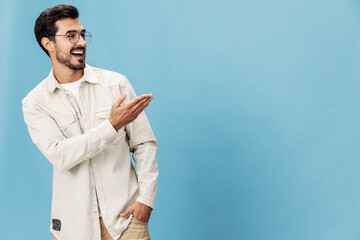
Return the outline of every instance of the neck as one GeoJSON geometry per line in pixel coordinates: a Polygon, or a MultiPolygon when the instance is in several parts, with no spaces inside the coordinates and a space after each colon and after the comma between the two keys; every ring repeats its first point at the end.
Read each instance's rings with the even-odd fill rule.
{"type": "Polygon", "coordinates": [[[53,63],[53,72],[54,76],[59,83],[61,84],[65,83],[69,83],[77,81],[81,79],[84,74],[84,70],[74,70],[69,68],[69,67],[62,65],[54,65],[53,63]]]}

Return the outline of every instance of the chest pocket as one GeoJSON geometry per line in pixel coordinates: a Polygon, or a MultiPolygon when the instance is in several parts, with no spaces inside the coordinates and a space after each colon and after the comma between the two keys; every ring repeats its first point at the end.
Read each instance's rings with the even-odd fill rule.
{"type": "Polygon", "coordinates": [[[62,132],[64,136],[68,138],[79,134],[79,129],[76,123],[75,119],[73,115],[66,115],[59,117],[55,118],[56,121],[62,132]]]}
{"type": "MultiPolygon", "coordinates": [[[[124,126],[118,130],[118,136],[110,143],[114,145],[115,145],[125,140],[126,135],[125,126],[124,126]]],[[[95,113],[96,116],[99,122],[99,124],[106,119],[108,119],[110,115],[110,109],[105,110],[101,111],[95,113]]]]}

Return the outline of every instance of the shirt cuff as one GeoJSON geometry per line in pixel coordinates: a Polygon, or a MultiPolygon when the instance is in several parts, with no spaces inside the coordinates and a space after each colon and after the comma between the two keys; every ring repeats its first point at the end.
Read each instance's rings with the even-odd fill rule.
{"type": "Polygon", "coordinates": [[[153,209],[154,209],[155,202],[155,198],[151,198],[146,196],[138,196],[136,200],[136,201],[148,206],[149,207],[153,209]]]}
{"type": "Polygon", "coordinates": [[[112,125],[108,119],[106,119],[100,124],[96,127],[96,133],[99,135],[100,139],[104,140],[107,143],[111,143],[118,135],[118,133],[112,125]]]}

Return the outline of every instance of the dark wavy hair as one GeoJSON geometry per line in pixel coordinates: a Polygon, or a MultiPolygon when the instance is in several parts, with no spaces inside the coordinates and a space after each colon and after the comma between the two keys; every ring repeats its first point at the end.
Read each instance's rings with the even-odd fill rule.
{"type": "Polygon", "coordinates": [[[69,5],[62,4],[51,8],[46,9],[40,14],[35,23],[34,30],[35,36],[38,43],[48,56],[50,56],[48,52],[41,43],[41,39],[44,37],[48,38],[51,40],[55,41],[54,36],[58,30],[56,25],[56,21],[66,18],[71,18],[75,19],[79,17],[79,13],[76,7],[69,5]]]}

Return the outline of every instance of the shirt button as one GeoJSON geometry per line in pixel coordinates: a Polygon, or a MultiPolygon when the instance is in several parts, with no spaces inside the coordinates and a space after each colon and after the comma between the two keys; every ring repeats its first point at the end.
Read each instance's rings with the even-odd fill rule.
{"type": "Polygon", "coordinates": [[[83,98],[85,96],[81,95],[80,97],[83,98]]]}
{"type": "Polygon", "coordinates": [[[94,162],[93,166],[95,167],[96,165],[94,162]]]}

